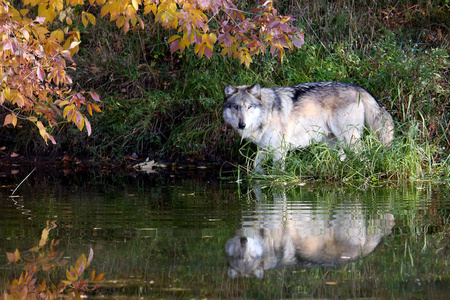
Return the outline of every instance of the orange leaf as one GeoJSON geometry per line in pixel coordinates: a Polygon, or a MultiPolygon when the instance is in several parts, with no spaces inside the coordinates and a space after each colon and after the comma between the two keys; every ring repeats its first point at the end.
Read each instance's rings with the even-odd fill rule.
{"type": "Polygon", "coordinates": [[[95,281],[101,281],[103,279],[104,275],[104,273],[103,273],[99,275],[95,278],[95,281]]]}
{"type": "Polygon", "coordinates": [[[15,127],[17,123],[17,116],[13,113],[9,113],[11,114],[6,115],[3,126],[5,126],[9,124],[11,124],[15,127]]]}
{"type": "Polygon", "coordinates": [[[13,253],[6,252],[8,261],[11,263],[13,263],[17,262],[20,258],[20,254],[17,248],[16,251],[13,253]]]}

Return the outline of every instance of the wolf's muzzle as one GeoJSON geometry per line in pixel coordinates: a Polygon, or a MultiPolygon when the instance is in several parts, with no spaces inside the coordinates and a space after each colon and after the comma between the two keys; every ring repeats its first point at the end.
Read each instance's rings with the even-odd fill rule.
{"type": "Polygon", "coordinates": [[[243,122],[239,122],[238,126],[240,130],[241,129],[244,129],[246,126],[247,125],[243,122]]]}

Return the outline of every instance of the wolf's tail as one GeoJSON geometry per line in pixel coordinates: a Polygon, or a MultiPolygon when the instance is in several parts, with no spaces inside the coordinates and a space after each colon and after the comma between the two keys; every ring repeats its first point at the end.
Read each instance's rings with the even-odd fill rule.
{"type": "Polygon", "coordinates": [[[394,137],[394,122],[392,117],[383,105],[377,101],[369,92],[366,97],[362,97],[364,105],[366,123],[376,132],[378,138],[382,144],[386,145],[390,144],[394,137]]]}

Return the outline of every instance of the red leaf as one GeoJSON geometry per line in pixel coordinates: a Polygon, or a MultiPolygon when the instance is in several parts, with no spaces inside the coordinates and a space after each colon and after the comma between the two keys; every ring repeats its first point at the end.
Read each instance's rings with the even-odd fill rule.
{"type": "Polygon", "coordinates": [[[212,52],[213,53],[211,49],[209,47],[205,47],[204,52],[204,54],[209,60],[212,56],[212,52]]]}
{"type": "Polygon", "coordinates": [[[87,264],[86,267],[89,266],[93,258],[94,252],[92,248],[90,248],[90,252],[88,258],[87,264]]]}
{"type": "Polygon", "coordinates": [[[172,54],[178,50],[179,50],[180,46],[179,48],[179,40],[177,40],[173,41],[170,45],[170,50],[172,54]]]}
{"type": "Polygon", "coordinates": [[[281,22],[279,21],[275,21],[271,23],[270,23],[268,27],[271,29],[280,25],[281,22]]]}
{"type": "Polygon", "coordinates": [[[90,122],[89,122],[87,118],[85,118],[85,126],[89,137],[91,135],[91,131],[92,131],[90,122]]]}
{"type": "Polygon", "coordinates": [[[45,73],[39,66],[36,70],[37,75],[40,81],[44,81],[45,79],[45,73]]]}
{"type": "Polygon", "coordinates": [[[304,38],[302,37],[300,38],[294,39],[292,42],[295,47],[300,48],[301,48],[304,43],[304,38]]]}
{"type": "Polygon", "coordinates": [[[91,92],[89,92],[89,93],[93,100],[98,101],[96,102],[101,102],[100,98],[99,98],[98,94],[91,92]]]}

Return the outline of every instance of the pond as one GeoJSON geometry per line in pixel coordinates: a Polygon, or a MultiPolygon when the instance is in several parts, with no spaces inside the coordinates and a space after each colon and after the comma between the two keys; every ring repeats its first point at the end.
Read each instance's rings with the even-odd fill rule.
{"type": "Polygon", "coordinates": [[[362,298],[449,299],[450,293],[449,246],[450,182],[393,183],[387,187],[354,187],[321,183],[307,183],[295,185],[272,185],[268,182],[238,183],[231,179],[220,179],[221,173],[205,170],[191,170],[170,173],[141,175],[59,172],[52,173],[40,169],[29,176],[11,198],[12,191],[29,172],[3,173],[0,200],[1,225],[0,234],[0,293],[20,275],[22,259],[15,265],[9,264],[5,252],[13,252],[17,249],[26,256],[28,250],[39,243],[43,229],[50,223],[49,240],[59,240],[53,247],[61,252],[67,264],[36,273],[38,280],[57,285],[66,275],[66,271],[83,253],[87,256],[92,247],[94,255],[87,272],[106,273],[98,288],[88,294],[88,298],[138,298],[142,299],[167,298],[239,298],[262,299],[297,298],[362,298]]]}

